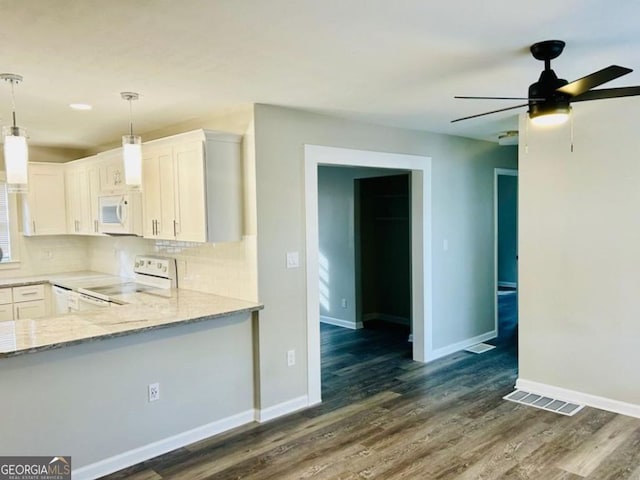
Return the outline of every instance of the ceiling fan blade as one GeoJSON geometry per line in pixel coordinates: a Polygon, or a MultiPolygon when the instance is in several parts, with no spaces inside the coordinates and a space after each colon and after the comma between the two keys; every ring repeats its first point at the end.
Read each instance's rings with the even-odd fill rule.
{"type": "Polygon", "coordinates": [[[640,86],[629,86],[631,87],[626,87],[603,89],[591,90],[570,99],[571,102],[575,102],[605,99],[640,95],[640,86]]]}
{"type": "Polygon", "coordinates": [[[480,99],[503,100],[525,100],[544,101],[544,98],[539,98],[517,97],[502,97],[482,96],[454,96],[455,99],[480,99]]]}
{"type": "Polygon", "coordinates": [[[556,91],[573,96],[578,96],[593,88],[632,72],[634,70],[628,68],[615,65],[612,65],[603,69],[581,78],[557,89],[556,91]]]}
{"type": "Polygon", "coordinates": [[[523,104],[515,106],[505,108],[491,111],[479,114],[464,117],[456,119],[451,121],[451,123],[459,122],[460,121],[474,118],[500,112],[506,111],[523,107],[528,106],[528,102],[527,104],[523,104]]]}

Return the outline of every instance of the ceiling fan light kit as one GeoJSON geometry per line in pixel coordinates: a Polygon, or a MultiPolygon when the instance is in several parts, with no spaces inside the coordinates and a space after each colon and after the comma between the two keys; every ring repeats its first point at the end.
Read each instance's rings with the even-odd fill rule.
{"type": "Polygon", "coordinates": [[[511,146],[518,145],[519,141],[519,132],[515,130],[511,130],[503,132],[498,135],[498,144],[501,146],[511,146]]]}
{"type": "Polygon", "coordinates": [[[458,96],[454,98],[473,99],[519,100],[526,100],[528,103],[455,119],[451,122],[456,122],[523,107],[528,106],[528,114],[532,124],[536,126],[552,126],[564,123],[569,119],[571,111],[571,103],[576,102],[640,95],[640,86],[602,89],[593,89],[633,71],[629,68],[613,65],[592,73],[584,77],[569,83],[566,79],[559,78],[551,68],[551,60],[556,58],[562,53],[566,43],[560,40],[548,40],[533,44],[530,48],[531,53],[536,59],[544,62],[545,66],[537,82],[530,85],[527,98],[505,97],[480,97],[458,96]]]}

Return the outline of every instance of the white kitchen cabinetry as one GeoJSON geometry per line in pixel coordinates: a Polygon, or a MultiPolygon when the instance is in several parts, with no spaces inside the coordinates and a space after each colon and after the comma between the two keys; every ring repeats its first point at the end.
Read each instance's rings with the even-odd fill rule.
{"type": "Polygon", "coordinates": [[[98,220],[99,169],[95,156],[65,164],[65,182],[67,217],[67,233],[86,235],[99,235],[98,220]]]}
{"type": "Polygon", "coordinates": [[[144,236],[148,238],[197,242],[240,241],[242,233],[241,144],[241,136],[222,132],[199,130],[144,143],[143,145],[144,236]]]}
{"type": "Polygon", "coordinates": [[[17,287],[12,287],[13,309],[13,319],[16,320],[28,318],[39,318],[47,315],[47,309],[45,297],[45,284],[33,285],[17,287]]]}
{"type": "Polygon", "coordinates": [[[105,194],[111,194],[123,192],[127,189],[125,182],[122,148],[119,148],[98,154],[99,162],[99,183],[100,193],[105,194]]]}
{"type": "Polygon", "coordinates": [[[12,288],[2,288],[0,291],[0,321],[8,321],[13,320],[13,311],[12,288]]]}
{"type": "Polygon", "coordinates": [[[28,182],[28,193],[22,196],[23,228],[24,235],[28,236],[65,234],[67,230],[65,191],[64,164],[38,163],[29,163],[28,182]]]}

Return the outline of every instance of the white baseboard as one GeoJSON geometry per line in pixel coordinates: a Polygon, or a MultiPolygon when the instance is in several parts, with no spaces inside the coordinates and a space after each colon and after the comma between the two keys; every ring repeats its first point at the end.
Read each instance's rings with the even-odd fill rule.
{"type": "Polygon", "coordinates": [[[260,410],[256,410],[255,420],[261,423],[292,413],[310,406],[307,394],[288,401],[260,410]]]}
{"type": "Polygon", "coordinates": [[[320,318],[320,322],[323,323],[341,327],[352,329],[358,329],[363,328],[362,322],[353,322],[349,321],[321,315],[320,318]]]}
{"type": "Polygon", "coordinates": [[[517,288],[517,282],[510,282],[498,281],[498,286],[514,288],[517,288]]]}
{"type": "Polygon", "coordinates": [[[391,323],[394,323],[407,326],[412,324],[409,318],[393,315],[381,313],[369,313],[363,315],[363,320],[364,322],[372,320],[379,320],[391,323]]]}
{"type": "Polygon", "coordinates": [[[528,380],[520,378],[516,380],[516,388],[524,391],[550,397],[577,404],[585,405],[607,411],[637,418],[640,418],[640,405],[628,403],[612,399],[563,388],[528,380]]]}
{"type": "Polygon", "coordinates": [[[457,343],[442,347],[433,351],[428,361],[429,362],[445,356],[465,349],[469,347],[492,339],[497,337],[497,331],[493,330],[484,334],[471,338],[462,341],[457,343]]]}
{"type": "Polygon", "coordinates": [[[252,409],[247,411],[207,424],[140,447],[73,470],[72,474],[73,480],[91,480],[120,470],[193,443],[254,421],[255,411],[252,409]]]}

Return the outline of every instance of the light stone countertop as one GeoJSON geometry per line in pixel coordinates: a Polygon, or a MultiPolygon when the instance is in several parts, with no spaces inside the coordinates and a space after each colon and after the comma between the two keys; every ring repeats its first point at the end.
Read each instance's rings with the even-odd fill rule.
{"type": "MultiPolygon", "coordinates": [[[[215,319],[241,313],[247,313],[257,311],[263,308],[262,304],[183,289],[164,290],[158,289],[144,292],[113,296],[113,300],[126,303],[126,305],[116,305],[109,308],[72,313],[51,317],[0,322],[0,359],[27,353],[31,353],[120,336],[183,324],[215,319]]],[[[15,286],[46,282],[58,284],[65,284],[57,279],[58,275],[49,275],[29,283],[10,283],[9,279],[1,281],[0,286],[15,286]]],[[[68,276],[69,284],[73,283],[72,279],[80,278],[75,271],[75,277],[68,276]]],[[[120,278],[111,276],[114,280],[120,278]]]]}
{"type": "Polygon", "coordinates": [[[0,279],[0,288],[25,286],[46,283],[58,285],[74,290],[78,288],[83,288],[114,284],[123,282],[123,278],[118,276],[102,273],[90,271],[78,271],[74,272],[47,274],[33,276],[9,277],[0,279]]]}

